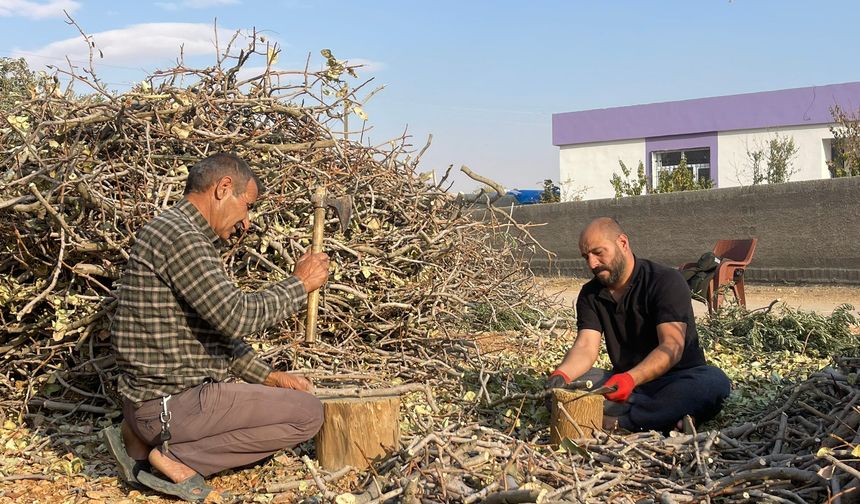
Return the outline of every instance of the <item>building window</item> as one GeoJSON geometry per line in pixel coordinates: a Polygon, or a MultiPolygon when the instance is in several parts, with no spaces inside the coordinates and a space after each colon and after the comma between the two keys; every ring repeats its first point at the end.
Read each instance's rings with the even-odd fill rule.
{"type": "Polygon", "coordinates": [[[834,139],[824,139],[825,161],[831,177],[832,178],[836,177],[838,173],[845,173],[845,167],[844,152],[838,140],[834,139]]]}
{"type": "Polygon", "coordinates": [[[711,180],[710,148],[696,148],[690,149],[666,151],[652,151],[652,173],[653,187],[657,187],[659,175],[663,170],[670,172],[679,166],[682,156],[686,159],[688,168],[691,169],[699,181],[711,180]]]}

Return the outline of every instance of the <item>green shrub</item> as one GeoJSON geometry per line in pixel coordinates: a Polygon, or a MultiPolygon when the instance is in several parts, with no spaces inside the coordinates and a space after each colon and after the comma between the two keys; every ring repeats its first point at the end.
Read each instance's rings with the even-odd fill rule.
{"type": "Polygon", "coordinates": [[[776,312],[770,308],[750,311],[736,305],[730,305],[699,322],[698,330],[702,344],[708,349],[713,348],[718,344],[723,348],[757,353],[787,351],[818,358],[845,355],[857,355],[860,337],[856,331],[858,317],[853,313],[854,307],[843,303],[829,315],[802,311],[783,305],[776,312]]]}

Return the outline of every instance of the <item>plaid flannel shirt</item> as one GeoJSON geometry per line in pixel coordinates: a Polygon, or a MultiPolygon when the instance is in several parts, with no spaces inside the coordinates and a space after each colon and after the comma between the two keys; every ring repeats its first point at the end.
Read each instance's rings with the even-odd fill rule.
{"type": "Polygon", "coordinates": [[[247,293],[240,290],[228,276],[215,245],[218,237],[200,212],[187,199],[183,200],[154,219],[139,231],[118,290],[118,307],[111,324],[111,339],[120,373],[117,389],[125,398],[136,403],[180,392],[210,379],[221,381],[227,377],[228,371],[250,383],[261,383],[271,371],[270,367],[256,358],[255,353],[242,337],[277,323],[305,306],[306,294],[301,280],[292,276],[259,292],[247,293]]]}

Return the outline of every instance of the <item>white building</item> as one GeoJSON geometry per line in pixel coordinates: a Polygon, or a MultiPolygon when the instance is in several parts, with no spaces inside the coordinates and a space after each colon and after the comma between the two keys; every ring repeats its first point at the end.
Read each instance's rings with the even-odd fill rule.
{"type": "Polygon", "coordinates": [[[699,176],[711,178],[716,188],[751,184],[751,171],[749,152],[766,149],[769,141],[777,137],[793,139],[798,152],[792,161],[792,181],[829,178],[831,174],[827,164],[834,154],[831,144],[833,136],[829,128],[834,123],[830,108],[838,104],[846,113],[856,112],[860,106],[860,82],[602,109],[555,114],[552,119],[553,144],[560,148],[560,181],[563,199],[580,192],[585,200],[615,197],[610,181],[613,173],[621,175],[620,160],[634,173],[641,160],[652,185],[656,185],[656,175],[662,167],[670,170],[677,165],[682,154],[699,176]]]}

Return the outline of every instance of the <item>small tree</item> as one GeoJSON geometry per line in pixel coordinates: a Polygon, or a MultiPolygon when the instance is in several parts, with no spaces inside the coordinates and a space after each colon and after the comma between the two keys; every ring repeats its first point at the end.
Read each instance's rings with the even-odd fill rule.
{"type": "Polygon", "coordinates": [[[711,179],[707,178],[699,178],[687,164],[686,157],[682,154],[679,164],[673,170],[663,169],[659,170],[658,184],[654,191],[656,193],[665,193],[709,189],[713,187],[713,183],[711,179]]]}
{"type": "Polygon", "coordinates": [[[777,133],[774,138],[768,141],[766,149],[747,150],[747,156],[749,160],[753,185],[787,182],[797,170],[793,168],[793,162],[797,154],[798,149],[792,137],[788,136],[782,137],[777,133]]]}
{"type": "Polygon", "coordinates": [[[0,57],[0,111],[9,111],[19,102],[30,97],[31,90],[35,85],[36,79],[35,75],[29,68],[26,62],[23,58],[16,58],[0,57]]]}
{"type": "Polygon", "coordinates": [[[575,186],[572,178],[569,177],[562,181],[562,185],[560,189],[560,201],[582,201],[585,195],[591,187],[586,186],[580,187],[575,186]]]}
{"type": "Polygon", "coordinates": [[[842,111],[840,107],[836,106],[830,110],[836,124],[829,128],[834,137],[833,140],[835,156],[828,164],[832,177],[860,176],[860,120],[857,112],[850,115],[842,111]]]}
{"type": "Polygon", "coordinates": [[[623,176],[613,173],[610,182],[614,189],[616,198],[646,194],[648,193],[649,184],[646,176],[643,162],[639,161],[636,178],[631,178],[631,170],[627,167],[623,161],[619,159],[620,166],[623,176]]]}
{"type": "Polygon", "coordinates": [[[752,185],[759,185],[764,179],[763,173],[765,170],[762,166],[765,156],[763,149],[751,150],[747,149],[747,156],[749,160],[752,179],[752,185]]]}
{"type": "Polygon", "coordinates": [[[775,138],[769,141],[768,146],[769,147],[767,161],[767,179],[768,183],[780,183],[789,181],[791,177],[797,171],[793,166],[793,162],[799,150],[791,136],[781,137],[777,133],[775,138]]]}
{"type": "Polygon", "coordinates": [[[546,179],[543,181],[544,187],[543,191],[540,196],[540,203],[552,203],[559,202],[561,193],[559,186],[555,185],[551,179],[546,179]]]}

